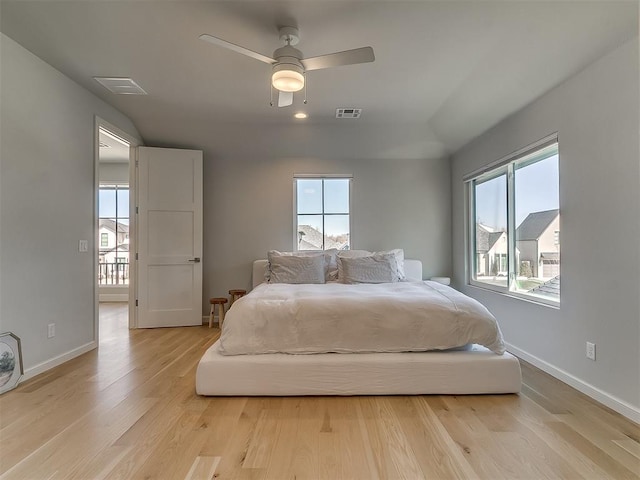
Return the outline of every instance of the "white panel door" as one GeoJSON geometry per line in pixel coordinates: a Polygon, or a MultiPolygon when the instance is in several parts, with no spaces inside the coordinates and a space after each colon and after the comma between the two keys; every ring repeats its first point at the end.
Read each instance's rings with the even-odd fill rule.
{"type": "Polygon", "coordinates": [[[202,151],[143,147],[138,147],[138,247],[137,306],[138,328],[202,325],[202,151]]]}

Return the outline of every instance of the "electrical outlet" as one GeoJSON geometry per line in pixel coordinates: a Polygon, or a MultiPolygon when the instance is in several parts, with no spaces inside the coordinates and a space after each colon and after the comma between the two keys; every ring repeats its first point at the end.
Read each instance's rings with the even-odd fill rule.
{"type": "Polygon", "coordinates": [[[52,324],[48,324],[48,338],[51,338],[55,337],[55,323],[50,323],[52,324]]]}
{"type": "Polygon", "coordinates": [[[586,357],[591,360],[595,361],[596,359],[596,346],[595,344],[590,342],[586,342],[586,357]]]}

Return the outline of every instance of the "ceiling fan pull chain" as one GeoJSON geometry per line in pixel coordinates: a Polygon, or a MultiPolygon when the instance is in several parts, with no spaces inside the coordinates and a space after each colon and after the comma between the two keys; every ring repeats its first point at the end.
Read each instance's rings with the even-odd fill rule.
{"type": "Polygon", "coordinates": [[[304,79],[304,100],[303,102],[306,106],[307,102],[307,87],[308,83],[306,77],[306,72],[303,73],[304,79]]]}
{"type": "Polygon", "coordinates": [[[270,82],[269,81],[270,98],[270,106],[272,107],[274,106],[273,101],[273,88],[270,82]]]}

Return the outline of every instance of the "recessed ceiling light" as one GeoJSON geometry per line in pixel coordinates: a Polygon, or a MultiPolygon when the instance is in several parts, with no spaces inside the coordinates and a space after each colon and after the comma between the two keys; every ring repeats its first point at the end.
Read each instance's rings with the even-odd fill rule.
{"type": "Polygon", "coordinates": [[[309,116],[306,113],[302,112],[297,112],[299,113],[295,113],[294,116],[297,119],[305,119],[309,116]]]}

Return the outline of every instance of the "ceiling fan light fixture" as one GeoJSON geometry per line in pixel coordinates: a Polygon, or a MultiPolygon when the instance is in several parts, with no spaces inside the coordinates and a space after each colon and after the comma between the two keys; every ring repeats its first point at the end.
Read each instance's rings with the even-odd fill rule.
{"type": "Polygon", "coordinates": [[[280,64],[282,65],[277,65],[273,68],[272,81],[273,87],[280,91],[287,92],[296,92],[300,90],[304,87],[304,81],[305,81],[302,68],[296,65],[290,64],[280,64]]]}

